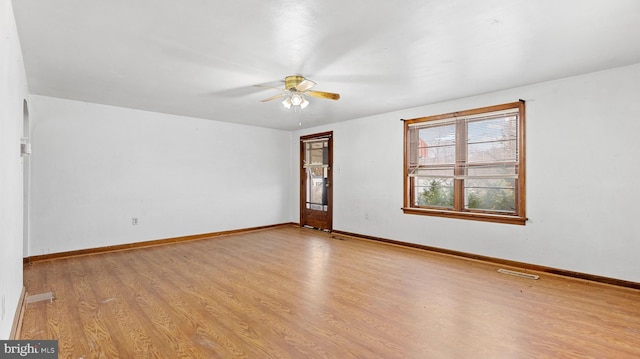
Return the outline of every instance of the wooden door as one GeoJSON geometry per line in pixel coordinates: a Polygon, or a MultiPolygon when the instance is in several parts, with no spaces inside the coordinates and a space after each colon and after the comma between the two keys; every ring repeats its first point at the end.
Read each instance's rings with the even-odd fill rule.
{"type": "Polygon", "coordinates": [[[303,136],[300,139],[300,225],[311,227],[328,231],[332,230],[332,132],[325,132],[325,133],[303,136]]]}

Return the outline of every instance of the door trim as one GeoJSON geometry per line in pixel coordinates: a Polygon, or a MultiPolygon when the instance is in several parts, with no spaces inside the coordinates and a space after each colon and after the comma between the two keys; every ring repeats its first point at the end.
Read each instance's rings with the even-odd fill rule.
{"type": "Polygon", "coordinates": [[[300,227],[304,226],[303,214],[306,203],[306,185],[305,181],[306,175],[304,167],[305,150],[304,145],[305,141],[328,138],[328,169],[327,180],[329,184],[327,188],[327,220],[328,228],[323,228],[331,233],[332,229],[333,196],[333,177],[332,173],[333,159],[333,131],[328,131],[319,133],[302,136],[300,136],[299,142],[300,140],[299,173],[299,197],[300,201],[299,206],[299,219],[300,227]]]}

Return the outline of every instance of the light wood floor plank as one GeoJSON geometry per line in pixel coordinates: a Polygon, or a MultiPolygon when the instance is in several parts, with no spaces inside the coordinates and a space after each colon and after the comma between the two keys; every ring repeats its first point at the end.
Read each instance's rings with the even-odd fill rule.
{"type": "Polygon", "coordinates": [[[54,303],[42,302],[27,304],[21,335],[22,339],[58,339],[62,358],[472,358],[640,358],[640,291],[541,273],[538,281],[498,273],[494,264],[352,238],[337,239],[326,233],[293,227],[276,228],[168,245],[37,262],[25,267],[25,285],[29,294],[53,291],[54,303]]]}

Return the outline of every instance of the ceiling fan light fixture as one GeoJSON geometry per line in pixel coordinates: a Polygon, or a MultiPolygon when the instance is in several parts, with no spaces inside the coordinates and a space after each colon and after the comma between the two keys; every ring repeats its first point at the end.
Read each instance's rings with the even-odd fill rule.
{"type": "Polygon", "coordinates": [[[292,105],[292,101],[291,101],[290,97],[286,97],[282,102],[282,104],[285,108],[290,109],[292,105]]]}
{"type": "Polygon", "coordinates": [[[302,95],[303,94],[296,93],[291,94],[291,95],[286,97],[282,102],[282,103],[285,108],[289,109],[293,106],[298,106],[302,109],[306,108],[309,104],[309,101],[305,99],[302,95]]]}
{"type": "Polygon", "coordinates": [[[309,105],[309,101],[307,100],[303,97],[301,97],[302,102],[300,104],[301,109],[303,109],[307,107],[309,105]]]}
{"type": "Polygon", "coordinates": [[[290,98],[291,98],[291,103],[296,106],[300,106],[303,101],[303,99],[301,95],[296,93],[294,94],[292,94],[290,98]]]}

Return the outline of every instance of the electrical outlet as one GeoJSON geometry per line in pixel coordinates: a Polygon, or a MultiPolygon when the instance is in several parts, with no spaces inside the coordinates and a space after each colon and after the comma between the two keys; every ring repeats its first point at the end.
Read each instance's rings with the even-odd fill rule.
{"type": "Polygon", "coordinates": [[[132,225],[138,225],[139,221],[138,223],[138,218],[136,217],[132,217],[132,225]]]}

